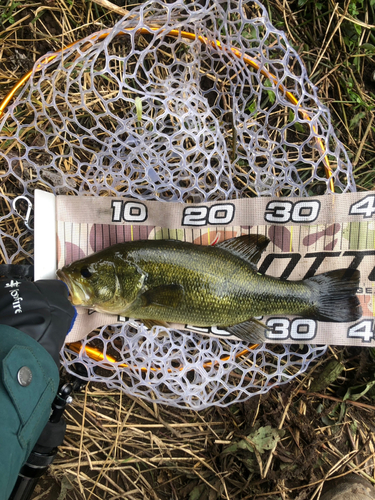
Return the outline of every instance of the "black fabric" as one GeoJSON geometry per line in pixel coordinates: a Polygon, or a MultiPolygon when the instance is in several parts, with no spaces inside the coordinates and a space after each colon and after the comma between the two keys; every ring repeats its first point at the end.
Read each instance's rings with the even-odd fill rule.
{"type": "Polygon", "coordinates": [[[64,419],[60,419],[59,422],[54,423],[48,422],[34,447],[34,451],[38,453],[42,453],[49,454],[56,448],[62,444],[65,435],[66,429],[66,423],[64,419]]]}
{"type": "Polygon", "coordinates": [[[34,274],[34,265],[26,265],[4,264],[0,264],[0,276],[8,277],[29,278],[33,278],[34,274]]]}
{"type": "Polygon", "coordinates": [[[8,278],[0,280],[0,324],[11,326],[27,334],[43,346],[53,358],[59,367],[59,352],[76,316],[76,311],[68,299],[68,289],[63,282],[56,280],[42,280],[35,282],[31,282],[8,278]]]}

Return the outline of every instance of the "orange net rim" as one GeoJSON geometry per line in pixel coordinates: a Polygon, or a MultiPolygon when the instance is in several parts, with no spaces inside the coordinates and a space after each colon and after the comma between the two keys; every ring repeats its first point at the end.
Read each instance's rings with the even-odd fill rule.
{"type": "MultiPolygon", "coordinates": [[[[105,368],[114,370],[117,368],[126,368],[133,369],[139,367],[133,367],[125,363],[118,362],[115,358],[110,355],[103,353],[100,349],[87,345],[83,346],[81,342],[74,342],[74,343],[65,344],[67,348],[80,355],[85,354],[92,359],[99,362],[103,362],[105,368]]],[[[214,365],[228,361],[231,357],[230,356],[224,356],[214,362],[210,361],[203,364],[203,368],[208,368],[214,365]]],[[[252,350],[257,348],[260,344],[252,344],[235,355],[236,359],[252,350]]],[[[153,367],[148,368],[144,367],[140,367],[141,372],[146,372],[149,370],[153,372],[157,372],[161,369],[153,367]]],[[[173,373],[173,371],[182,371],[185,367],[180,365],[173,370],[168,368],[168,373],[173,373]]]]}
{"type": "MultiPolygon", "coordinates": [[[[260,66],[259,62],[243,53],[235,47],[227,47],[222,45],[220,41],[216,40],[208,40],[208,38],[202,36],[198,36],[193,33],[174,29],[167,32],[166,35],[176,38],[180,36],[187,39],[192,40],[198,39],[202,44],[208,45],[215,49],[225,52],[230,52],[238,58],[243,60],[247,65],[259,71],[262,75],[270,80],[286,97],[292,104],[298,107],[298,112],[301,117],[307,121],[311,122],[309,115],[299,104],[297,99],[283,84],[279,82],[276,76],[260,66]]],[[[70,349],[79,354],[83,350],[88,357],[97,361],[104,361],[107,366],[113,369],[117,366],[124,368],[132,368],[125,363],[118,364],[114,358],[108,355],[104,355],[99,349],[88,346],[84,346],[79,342],[67,344],[70,349]]],[[[34,71],[34,67],[23,76],[0,103],[0,118],[18,90],[27,83],[34,71]]],[[[331,191],[334,192],[334,183],[331,166],[322,140],[317,136],[316,140],[318,148],[322,154],[326,177],[329,181],[331,191]]],[[[75,45],[83,41],[85,39],[80,39],[55,52],[45,57],[35,69],[40,71],[42,64],[46,64],[53,60],[75,45]]],[[[149,26],[149,27],[135,30],[136,34],[150,34],[155,31],[166,32],[167,30],[156,27],[149,26]]],[[[88,43],[93,40],[100,41],[105,39],[110,33],[106,32],[97,32],[88,39],[88,43]]],[[[254,344],[235,355],[236,359],[250,351],[257,348],[260,344],[254,344]]],[[[130,31],[134,31],[134,28],[128,28],[116,34],[115,36],[128,35],[130,31]]],[[[220,362],[226,362],[230,357],[226,356],[220,359],[220,362]]],[[[202,365],[206,368],[213,365],[212,361],[202,365]]],[[[318,135],[317,128],[313,125],[313,131],[318,135]]],[[[147,371],[147,368],[141,366],[141,371],[147,371]]],[[[158,371],[159,369],[151,367],[151,371],[158,371]]],[[[184,368],[179,366],[178,371],[184,368]]],[[[81,50],[86,50],[84,45],[81,50]]],[[[173,371],[169,369],[168,372],[173,371]]]]}

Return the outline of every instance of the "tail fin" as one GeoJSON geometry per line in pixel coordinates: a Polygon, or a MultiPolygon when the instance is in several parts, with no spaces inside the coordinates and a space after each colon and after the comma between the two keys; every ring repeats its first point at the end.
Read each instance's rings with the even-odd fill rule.
{"type": "Polygon", "coordinates": [[[334,322],[351,322],[359,319],[362,315],[362,309],[358,298],[356,294],[359,286],[360,274],[359,270],[341,269],[325,273],[306,279],[304,282],[316,292],[317,310],[315,318],[321,321],[334,322]]]}

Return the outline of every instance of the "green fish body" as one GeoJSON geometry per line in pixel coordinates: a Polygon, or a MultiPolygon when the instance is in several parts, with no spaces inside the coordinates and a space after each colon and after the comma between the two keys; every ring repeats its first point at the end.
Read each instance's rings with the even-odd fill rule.
{"type": "Polygon", "coordinates": [[[203,327],[212,326],[225,327],[234,334],[250,341],[263,338],[264,328],[254,317],[273,314],[294,315],[330,321],[351,321],[362,316],[356,292],[359,282],[359,273],[340,270],[322,274],[303,281],[288,281],[258,274],[256,264],[269,241],[265,236],[245,235],[213,246],[201,246],[175,240],[147,240],[118,244],[66,266],[58,272],[58,277],[66,282],[71,292],[73,304],[88,307],[98,311],[122,315],[147,322],[188,324],[203,327]]]}

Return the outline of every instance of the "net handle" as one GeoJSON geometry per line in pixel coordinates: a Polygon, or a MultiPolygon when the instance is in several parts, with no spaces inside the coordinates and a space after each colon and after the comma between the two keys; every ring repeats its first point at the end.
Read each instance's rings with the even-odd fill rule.
{"type": "MultiPolygon", "coordinates": [[[[272,82],[286,97],[291,103],[298,107],[298,114],[305,120],[311,122],[309,115],[300,105],[296,97],[278,80],[276,76],[265,69],[260,67],[260,65],[256,60],[251,58],[234,47],[229,47],[229,49],[217,40],[210,40],[206,37],[189,32],[172,29],[165,34],[176,38],[180,36],[190,40],[198,40],[204,44],[227,53],[228,51],[235,55],[238,59],[242,59],[245,63],[258,71],[272,82]]],[[[17,91],[29,80],[35,68],[33,68],[21,78],[0,103],[0,118],[17,91]]],[[[318,148],[323,156],[322,160],[324,165],[326,177],[329,181],[330,189],[334,194],[334,181],[330,164],[322,139],[317,136],[316,140],[318,148]]],[[[42,64],[46,64],[55,59],[58,55],[62,54],[67,50],[85,39],[81,39],[72,43],[56,52],[51,54],[42,60],[41,64],[38,64],[35,69],[40,71],[42,64]]],[[[140,28],[136,30],[136,34],[150,34],[156,31],[164,32],[168,30],[150,26],[146,28],[140,28]]],[[[111,33],[105,32],[98,32],[88,39],[88,45],[91,40],[103,40],[111,33]]],[[[129,34],[129,31],[134,31],[134,28],[129,28],[116,34],[117,36],[129,34]]],[[[313,123],[312,127],[314,132],[318,135],[317,127],[313,123]]],[[[84,45],[81,50],[86,50],[84,45]]]]}

